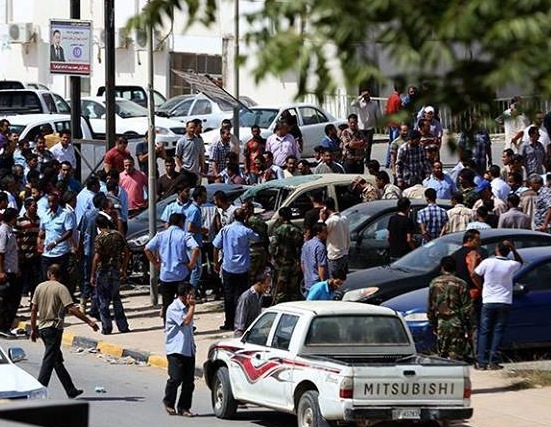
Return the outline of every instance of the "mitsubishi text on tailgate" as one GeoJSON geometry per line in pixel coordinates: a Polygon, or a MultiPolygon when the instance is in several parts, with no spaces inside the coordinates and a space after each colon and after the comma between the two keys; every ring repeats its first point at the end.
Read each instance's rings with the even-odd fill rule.
{"type": "Polygon", "coordinates": [[[374,424],[381,421],[395,420],[444,421],[471,418],[473,410],[470,406],[471,385],[468,365],[440,358],[417,355],[410,332],[400,315],[388,308],[350,302],[326,301],[302,301],[277,305],[263,312],[241,338],[226,340],[212,346],[204,366],[205,377],[211,392],[214,414],[220,418],[233,418],[239,405],[247,403],[297,415],[299,427],[311,427],[342,423],[374,424]]]}

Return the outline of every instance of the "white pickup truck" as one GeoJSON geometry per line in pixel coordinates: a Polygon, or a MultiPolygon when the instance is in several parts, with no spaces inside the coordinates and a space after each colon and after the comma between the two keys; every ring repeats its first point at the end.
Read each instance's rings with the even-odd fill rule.
{"type": "Polygon", "coordinates": [[[373,424],[380,421],[399,420],[444,421],[471,418],[473,410],[470,406],[471,386],[468,365],[444,359],[417,355],[411,335],[401,316],[391,309],[359,303],[331,301],[303,301],[279,304],[265,311],[258,317],[242,337],[220,342],[212,346],[204,366],[205,379],[211,391],[213,409],[216,417],[229,419],[235,415],[239,404],[252,404],[284,412],[297,414],[299,427],[313,427],[349,423],[373,424]]]}

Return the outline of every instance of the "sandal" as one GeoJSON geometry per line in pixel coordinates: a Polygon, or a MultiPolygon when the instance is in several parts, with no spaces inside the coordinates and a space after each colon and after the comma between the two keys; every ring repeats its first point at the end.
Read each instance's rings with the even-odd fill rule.
{"type": "Polygon", "coordinates": [[[181,415],[185,417],[194,417],[198,414],[192,412],[188,410],[184,410],[180,412],[180,416],[181,415]]]}
{"type": "Polygon", "coordinates": [[[164,407],[167,414],[172,416],[177,415],[175,408],[165,405],[164,407]]]}

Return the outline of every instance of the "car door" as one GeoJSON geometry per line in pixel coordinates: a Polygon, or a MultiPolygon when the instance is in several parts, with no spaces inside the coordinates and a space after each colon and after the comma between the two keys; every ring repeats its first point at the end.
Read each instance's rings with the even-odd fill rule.
{"type": "Polygon", "coordinates": [[[303,135],[303,143],[305,156],[311,155],[313,152],[313,148],[319,144],[325,135],[325,127],[329,122],[329,121],[325,114],[320,110],[312,106],[303,106],[298,108],[300,117],[302,124],[300,127],[303,135]]]}
{"type": "Polygon", "coordinates": [[[349,257],[350,268],[359,269],[385,264],[388,259],[387,254],[389,246],[388,239],[388,224],[391,216],[395,213],[386,211],[372,217],[358,234],[357,241],[352,243],[351,254],[349,257]]]}
{"type": "Polygon", "coordinates": [[[293,406],[291,388],[293,372],[293,365],[290,359],[289,347],[294,330],[299,320],[299,316],[290,314],[282,313],[278,318],[276,322],[277,323],[266,354],[266,360],[274,365],[274,367],[270,374],[266,376],[262,382],[263,394],[268,403],[272,406],[283,408],[293,406]]]}
{"type": "Polygon", "coordinates": [[[99,103],[91,100],[82,100],[81,105],[82,115],[88,118],[91,126],[94,133],[102,135],[105,135],[105,107],[99,103]]]}
{"type": "Polygon", "coordinates": [[[191,107],[195,100],[193,97],[192,99],[188,99],[182,102],[175,108],[171,111],[170,112],[170,118],[177,119],[175,120],[185,121],[189,115],[191,107]]]}
{"type": "Polygon", "coordinates": [[[231,359],[232,366],[229,371],[234,396],[238,399],[248,400],[253,401],[264,402],[262,381],[270,374],[275,366],[275,362],[269,361],[267,355],[269,349],[268,344],[274,322],[278,313],[270,312],[266,312],[258,318],[250,328],[245,333],[242,338],[243,348],[235,352],[231,359]]]}
{"type": "Polygon", "coordinates": [[[522,270],[515,278],[515,284],[513,302],[504,341],[510,345],[523,345],[541,342],[551,343],[551,322],[549,314],[551,310],[551,259],[522,270]]]}

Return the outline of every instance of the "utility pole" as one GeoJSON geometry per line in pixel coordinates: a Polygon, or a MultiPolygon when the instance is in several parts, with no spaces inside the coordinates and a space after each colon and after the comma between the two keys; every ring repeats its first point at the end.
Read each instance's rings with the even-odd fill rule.
{"type": "MultiPolygon", "coordinates": [[[[239,0],[235,0],[234,21],[234,87],[234,97],[239,100],[239,61],[238,63],[239,54],[239,0]]],[[[237,104],[233,111],[233,129],[234,133],[238,140],[240,136],[239,133],[240,129],[239,122],[239,107],[237,104]]]]}
{"type": "Polygon", "coordinates": [[[106,151],[115,146],[115,136],[116,132],[115,117],[115,27],[114,4],[114,0],[104,0],[104,17],[105,39],[105,94],[106,116],[106,151]]]}
{"type": "MultiPolygon", "coordinates": [[[[81,78],[78,76],[70,76],[70,98],[71,118],[70,123],[73,140],[77,140],[82,138],[81,118],[81,78]]],[[[80,0],[71,0],[70,5],[70,19],[80,19],[80,0]]],[[[82,144],[80,144],[76,161],[77,161],[75,178],[80,181],[82,176],[81,171],[81,166],[82,144]]]]}
{"type": "MultiPolygon", "coordinates": [[[[147,27],[148,49],[148,213],[149,237],[150,239],[155,235],[157,230],[156,219],[156,174],[157,166],[155,136],[155,115],[154,92],[154,35],[153,26],[149,21],[147,27]]],[[[156,271],[154,264],[150,263],[149,267],[150,289],[150,302],[155,306],[158,302],[158,293],[156,271]]]]}

